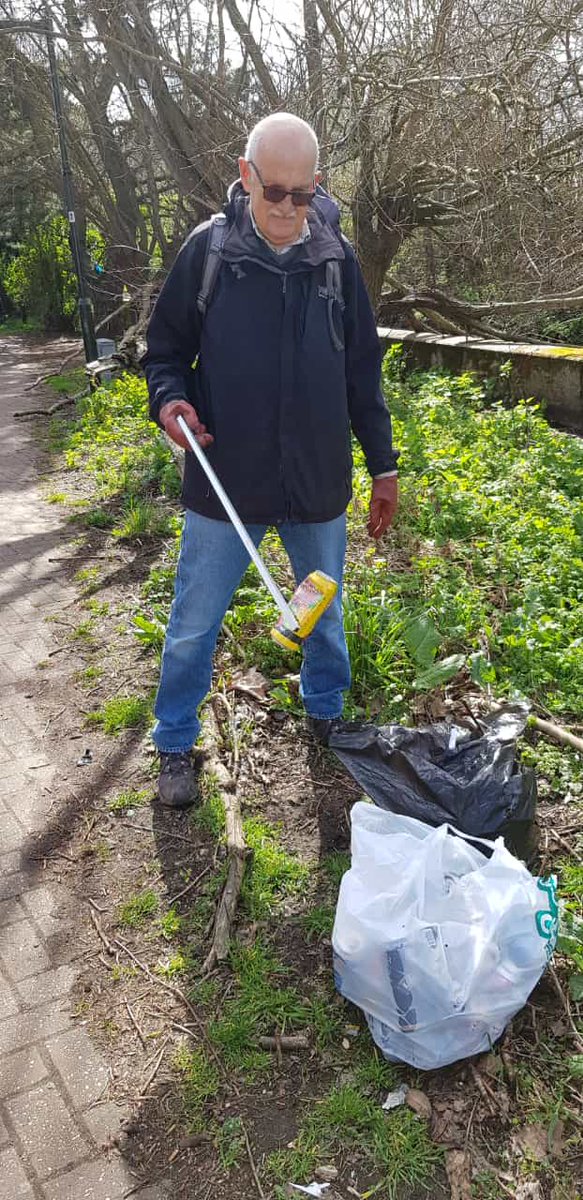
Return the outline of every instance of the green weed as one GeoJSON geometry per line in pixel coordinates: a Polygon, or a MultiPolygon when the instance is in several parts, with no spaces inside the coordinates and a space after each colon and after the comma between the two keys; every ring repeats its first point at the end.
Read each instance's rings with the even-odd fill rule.
{"type": "Polygon", "coordinates": [[[183,974],[187,969],[189,964],[188,959],[184,954],[178,951],[167,959],[159,961],[154,968],[155,973],[166,978],[170,979],[177,975],[183,974]]]}
{"type": "Polygon", "coordinates": [[[158,653],[162,652],[166,629],[166,620],[160,615],[158,606],[156,606],[153,617],[149,618],[142,613],[133,614],[132,623],[132,628],[136,637],[144,648],[153,650],[158,653]]]}
{"type": "MultiPolygon", "coordinates": [[[[550,428],[531,401],[510,407],[490,403],[474,377],[427,373],[396,380],[391,365],[385,369],[385,384],[394,416],[395,440],[401,449],[401,509],[391,538],[406,559],[406,567],[392,572],[373,550],[375,571],[363,571],[362,552],[355,555],[347,570],[348,626],[360,635],[353,639],[356,696],[362,688],[364,701],[385,678],[389,697],[379,696],[383,714],[400,715],[395,690],[409,703],[415,678],[405,635],[410,620],[429,619],[440,634],[440,659],[463,660],[500,697],[517,690],[556,712],[583,712],[583,608],[579,583],[583,566],[583,448],[577,440],[550,428]],[[374,639],[368,639],[367,621],[376,623],[374,639]],[[367,647],[375,645],[374,662],[367,647]],[[352,619],[350,605],[358,610],[352,619]]],[[[431,672],[424,686],[435,686],[431,672]]],[[[357,452],[357,476],[363,461],[357,452]]]]}
{"type": "Polygon", "coordinates": [[[140,928],[157,913],[159,906],[158,896],[151,888],[131,898],[119,907],[117,911],[117,924],[130,928],[140,928]]]}
{"type": "Polygon", "coordinates": [[[182,919],[175,908],[170,908],[159,920],[158,927],[162,936],[165,940],[170,941],[178,935],[181,929],[182,923],[182,919]]]}
{"type": "Polygon", "coordinates": [[[562,864],[559,888],[559,894],[563,901],[563,911],[557,948],[567,957],[570,967],[569,988],[572,999],[577,1003],[583,1002],[583,920],[581,916],[583,905],[583,867],[576,862],[567,860],[562,864]]]}
{"type": "Polygon", "coordinates": [[[107,529],[111,529],[115,523],[115,518],[113,514],[100,507],[93,507],[83,511],[80,517],[84,525],[90,528],[107,529]]]}
{"type": "Polygon", "coordinates": [[[96,599],[85,599],[83,602],[83,606],[91,612],[95,616],[106,616],[109,612],[109,603],[106,601],[99,601],[96,599]]]}
{"type": "Polygon", "coordinates": [[[103,668],[97,665],[90,664],[79,673],[78,678],[81,683],[85,684],[89,684],[93,683],[103,675],[103,668]]]}
{"type": "Polygon", "coordinates": [[[106,733],[116,735],[124,729],[129,728],[145,728],[151,720],[151,708],[150,701],[144,697],[134,696],[127,697],[116,697],[106,701],[102,708],[87,715],[86,720],[87,724],[101,726],[106,733]]]}
{"type": "Polygon", "coordinates": [[[216,1142],[220,1165],[224,1171],[229,1172],[238,1165],[240,1159],[245,1151],[245,1143],[242,1122],[239,1117],[232,1117],[226,1119],[220,1128],[216,1142]]]}
{"type": "Polygon", "coordinates": [[[61,433],[69,467],[83,467],[94,478],[97,490],[102,499],[117,496],[124,497],[127,504],[131,497],[145,499],[159,494],[173,498],[179,495],[180,482],[173,458],[161,435],[155,431],[148,418],[146,381],[134,375],[126,374],[107,387],[100,387],[79,402],[79,416],[73,426],[61,433]]]}
{"type": "Polygon", "coordinates": [[[67,497],[65,493],[57,492],[53,492],[48,494],[44,497],[45,501],[50,504],[63,504],[67,502],[67,497]]]}
{"type": "Polygon", "coordinates": [[[131,496],[126,503],[122,512],[120,524],[113,528],[113,536],[121,540],[131,541],[136,539],[161,537],[170,536],[175,530],[176,519],[174,515],[162,510],[155,501],[131,496]]]}
{"type": "Polygon", "coordinates": [[[12,316],[4,319],[0,324],[0,331],[3,335],[20,334],[32,332],[38,332],[41,328],[40,320],[33,318],[24,320],[20,317],[12,316]]]}
{"type": "Polygon", "coordinates": [[[74,576],[75,582],[82,584],[96,584],[100,578],[100,570],[96,567],[86,567],[78,570],[74,576]]]}
{"type": "Polygon", "coordinates": [[[150,802],[151,794],[148,789],[128,789],[119,793],[108,802],[108,811],[118,814],[126,813],[129,810],[146,805],[150,802]]]}
{"type": "Polygon", "coordinates": [[[71,639],[89,645],[94,645],[94,632],[95,626],[92,617],[78,624],[75,628],[71,630],[70,635],[71,639]]]}
{"type": "Polygon", "coordinates": [[[188,996],[191,1003],[205,1007],[210,1007],[214,1005],[218,997],[220,989],[220,985],[216,979],[208,978],[198,981],[190,990],[188,996]]]}

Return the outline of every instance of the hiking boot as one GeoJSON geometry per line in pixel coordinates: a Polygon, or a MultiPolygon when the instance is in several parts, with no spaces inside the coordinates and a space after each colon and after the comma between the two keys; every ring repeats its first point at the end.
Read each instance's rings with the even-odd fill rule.
{"type": "Polygon", "coordinates": [[[319,744],[327,746],[330,735],[342,725],[342,717],[325,719],[308,716],[307,721],[308,730],[319,744]]]}
{"type": "Polygon", "coordinates": [[[179,809],[189,807],[195,804],[199,797],[195,768],[190,751],[180,753],[172,752],[160,752],[160,772],[158,780],[158,794],[161,804],[168,807],[179,809]]]}

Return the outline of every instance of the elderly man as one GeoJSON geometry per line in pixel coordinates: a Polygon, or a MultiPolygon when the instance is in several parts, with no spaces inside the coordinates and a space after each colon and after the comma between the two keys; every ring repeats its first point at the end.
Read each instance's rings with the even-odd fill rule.
{"type": "MultiPolygon", "coordinates": [[[[178,445],[186,446],[176,420],[180,413],[198,438],[257,546],[270,526],[276,527],[298,582],[318,567],[340,584],[337,598],[304,645],[300,690],[313,733],[323,741],[343,708],[343,693],[350,687],[350,668],[342,620],[341,589],[346,540],[346,508],[351,496],[351,428],[361,444],[372,480],[368,534],[377,539],[391,522],[397,505],[396,453],[392,449],[390,417],[380,389],[381,355],[374,318],[354,251],[340,233],[337,206],[318,185],[318,142],[309,124],[289,114],[273,114],[253,129],[223,216],[197,228],[185,242],[159,296],[150,321],[145,365],[152,417],[178,445]]],[[[248,555],[190,451],[186,456],[182,498],[186,511],[173,604],[165,641],[153,739],[160,753],[159,797],[168,806],[185,807],[196,801],[196,783],[191,751],[199,732],[198,708],[210,688],[214,647],[225,612],[248,564],[248,555]]]]}

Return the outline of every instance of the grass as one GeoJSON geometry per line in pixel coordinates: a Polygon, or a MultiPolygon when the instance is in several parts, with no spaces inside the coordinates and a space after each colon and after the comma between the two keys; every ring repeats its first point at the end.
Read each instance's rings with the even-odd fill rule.
{"type": "Polygon", "coordinates": [[[11,316],[4,319],[0,324],[0,334],[6,335],[30,333],[36,333],[41,331],[41,327],[40,322],[36,319],[25,319],[15,316],[11,316]]]}
{"type": "Polygon", "coordinates": [[[302,916],[301,921],[308,942],[319,941],[325,938],[331,938],[335,915],[335,906],[331,904],[317,905],[310,908],[308,912],[302,916]]]}
{"type": "Polygon", "coordinates": [[[225,812],[217,780],[211,772],[204,772],[200,777],[200,790],[202,798],[202,802],[200,806],[194,809],[191,819],[194,826],[198,829],[207,833],[217,842],[223,838],[225,827],[225,812]]]}
{"type": "Polygon", "coordinates": [[[161,510],[159,505],[152,500],[130,496],[123,508],[119,524],[113,527],[112,532],[114,537],[121,540],[130,541],[146,538],[170,536],[175,532],[177,525],[177,519],[173,514],[161,510]]]}
{"type": "Polygon", "coordinates": [[[251,947],[235,946],[232,951],[231,960],[236,983],[235,993],[222,1006],[221,1015],[209,1024],[209,1036],[221,1051],[227,1064],[234,1070],[263,1071],[271,1067],[271,1056],[257,1051],[256,1046],[258,1035],[272,1033],[276,1030],[283,1032],[305,1027],[309,1022],[310,1010],[296,989],[287,983],[288,971],[265,944],[258,940],[251,947]]]}
{"type": "Polygon", "coordinates": [[[373,1172],[378,1180],[376,1192],[391,1200],[396,1200],[402,1189],[426,1185],[442,1158],[442,1151],[430,1141],[426,1127],[405,1106],[386,1114],[376,1099],[370,1099],[351,1083],[333,1089],[314,1105],[303,1121],[293,1149],[276,1152],[268,1158],[268,1170],[274,1182],[311,1178],[318,1162],[327,1161],[338,1152],[349,1153],[353,1166],[358,1161],[364,1168],[373,1172]]]}
{"type": "Polygon", "coordinates": [[[174,1055],[174,1065],[181,1078],[181,1088],[183,1103],[189,1131],[193,1133],[201,1131],[206,1125],[205,1110],[209,1102],[213,1100],[219,1091],[220,1081],[217,1068],[202,1048],[188,1049],[182,1046],[174,1055]]]}
{"type": "Polygon", "coordinates": [[[127,789],[116,794],[108,803],[108,811],[117,814],[124,814],[129,810],[148,805],[151,799],[151,792],[147,789],[127,789]]]}
{"type": "MultiPolygon", "coordinates": [[[[363,529],[370,484],[357,447],[346,576],[346,627],[355,680],[346,711],[380,720],[415,720],[420,696],[470,682],[500,697],[521,692],[568,721],[583,720],[583,450],[580,442],[550,428],[535,405],[524,403],[511,408],[491,403],[489,392],[471,377],[428,373],[403,379],[397,354],[386,360],[384,381],[394,418],[396,444],[401,447],[401,508],[393,531],[379,547],[366,541],[363,529]]],[[[126,900],[117,919],[170,943],[154,968],[163,980],[177,978],[206,1025],[206,1034],[223,1065],[220,1072],[207,1046],[183,1046],[175,1058],[188,1128],[210,1133],[216,1170],[234,1173],[243,1161],[239,1117],[216,1118],[216,1098],[223,1100],[223,1071],[252,1088],[270,1089],[278,1067],[273,1056],[257,1047],[262,1033],[309,1031],[313,1047],[299,1099],[299,1129],[293,1145],[257,1160],[267,1194],[280,1196],[287,1181],[309,1182],[316,1165],[341,1156],[377,1200],[401,1199],[412,1189],[431,1188],[442,1154],[430,1141],[427,1125],[404,1108],[385,1115],[379,1102],[403,1075],[379,1055],[363,1026],[348,1030],[356,1015],[335,995],[324,942],[330,937],[338,888],[350,862],[347,853],[328,853],[316,867],[289,852],[284,831],[254,816],[245,816],[245,833],[253,854],[246,869],[226,991],[223,976],[197,979],[224,874],[225,814],[216,781],[202,774],[203,803],[189,818],[200,840],[214,843],[218,865],[177,908],[163,913],[152,887],[126,900]],[[319,965],[298,971],[286,960],[303,937],[306,963],[319,965]]],[[[52,422],[51,439],[93,483],[93,494],[80,519],[123,539],[162,538],[130,620],[142,650],[160,653],[173,591],[180,521],[167,515],[178,480],[167,449],[147,420],[144,382],[130,376],[80,402],[74,422],[52,422]]],[[[281,655],[268,636],[276,613],[254,569],[250,568],[227,616],[222,666],[254,664],[272,681],[275,702],[292,714],[301,710],[296,687],[284,676],[298,671],[298,659],[281,655]]],[[[535,1055],[527,1038],[517,1066],[515,1120],[552,1123],[569,1117],[583,1062],[558,1038],[546,1045],[542,1031],[535,1055]]],[[[520,753],[536,769],[541,795],[579,805],[583,796],[583,762],[575,752],[546,745],[529,733],[520,753]]],[[[582,871],[574,858],[559,864],[567,924],[561,950],[568,964],[574,1016],[583,978],[582,871]]],[[[138,695],[109,698],[89,720],[111,733],[144,726],[150,719],[150,701],[138,695]]],[[[288,565],[273,533],[263,548],[283,590],[292,587],[288,565]]],[[[489,1200],[500,1192],[495,1172],[473,1179],[473,1195],[489,1200]]],[[[139,793],[121,793],[110,802],[110,811],[124,813],[139,793]]],[[[88,567],[77,579],[89,593],[98,586],[99,573],[88,567]]],[[[197,873],[191,866],[183,872],[185,884],[197,873]]],[[[92,616],[105,615],[95,603],[92,616]]]]}
{"type": "Polygon", "coordinates": [[[117,735],[124,729],[144,729],[151,721],[151,703],[147,698],[136,696],[127,696],[125,697],[115,697],[105,702],[102,708],[88,714],[86,718],[87,724],[99,726],[108,734],[117,735]]]}
{"type": "Polygon", "coordinates": [[[159,908],[159,900],[157,894],[151,889],[147,889],[120,905],[117,911],[117,922],[122,926],[134,929],[142,927],[155,916],[159,908]]]}
{"type": "Polygon", "coordinates": [[[310,875],[309,866],[284,850],[279,841],[276,830],[261,820],[251,816],[242,823],[246,843],[253,854],[246,870],[241,891],[241,900],[245,910],[251,918],[258,920],[265,919],[274,912],[284,899],[305,894],[310,875]]]}
{"type": "Polygon", "coordinates": [[[70,395],[74,395],[84,390],[87,386],[87,378],[83,368],[78,368],[71,371],[51,376],[47,379],[47,385],[59,395],[65,396],[70,395]]]}

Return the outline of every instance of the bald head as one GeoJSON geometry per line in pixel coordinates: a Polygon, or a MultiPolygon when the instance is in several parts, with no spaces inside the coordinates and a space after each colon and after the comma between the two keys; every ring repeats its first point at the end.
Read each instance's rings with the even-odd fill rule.
{"type": "Polygon", "coordinates": [[[311,175],[315,174],[317,168],[319,148],[315,132],[307,122],[290,113],[276,113],[268,116],[256,124],[249,136],[245,152],[245,159],[259,162],[263,151],[270,153],[271,149],[277,146],[280,153],[284,153],[289,156],[311,161],[311,175]]]}
{"type": "Polygon", "coordinates": [[[249,195],[251,212],[258,230],[273,247],[282,248],[294,244],[302,232],[310,200],[319,177],[317,173],[318,142],[313,129],[302,119],[287,113],[276,113],[265,118],[256,125],[250,134],[244,157],[239,158],[240,177],[244,189],[249,195]],[[308,198],[298,206],[292,201],[292,193],[300,193],[308,198]],[[282,195],[274,201],[270,196],[269,187],[275,187],[282,195]]]}

